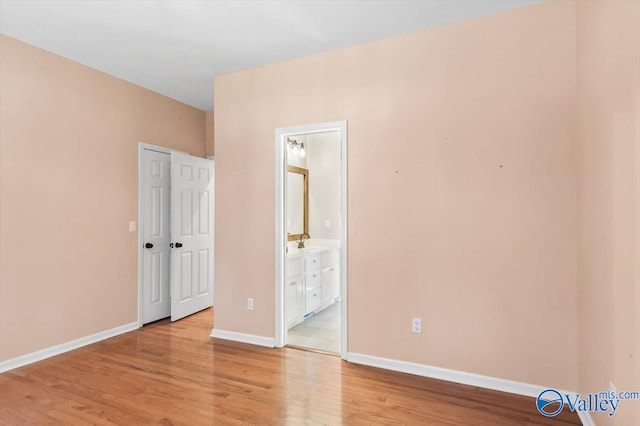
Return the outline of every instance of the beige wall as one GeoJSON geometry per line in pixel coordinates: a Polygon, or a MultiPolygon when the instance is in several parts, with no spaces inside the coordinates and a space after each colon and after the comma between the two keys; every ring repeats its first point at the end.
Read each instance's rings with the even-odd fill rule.
{"type": "Polygon", "coordinates": [[[128,232],[128,221],[137,219],[137,143],[141,141],[187,151],[201,157],[204,153],[205,114],[201,111],[76,63],[4,36],[0,37],[0,361],[8,359],[132,322],[137,321],[137,234],[128,232]]]}
{"type": "Polygon", "coordinates": [[[572,389],[577,386],[576,170],[575,165],[576,52],[575,3],[553,2],[222,76],[215,78],[216,204],[216,329],[274,337],[275,127],[348,119],[349,299],[349,351],[427,364],[513,380],[572,389]],[[423,334],[411,333],[411,317],[423,318],[423,334]],[[247,296],[255,298],[255,311],[245,310],[247,296]]]}
{"type": "MultiPolygon", "coordinates": [[[[608,389],[611,381],[619,390],[640,390],[640,249],[640,123],[640,2],[635,1],[577,2],[579,112],[578,116],[579,238],[579,389],[583,392],[593,392],[608,389]]],[[[615,417],[595,416],[597,424],[640,425],[640,401],[622,401],[615,417]]]]}
{"type": "Polygon", "coordinates": [[[214,140],[214,111],[209,111],[205,113],[205,154],[207,157],[215,155],[214,140]]]}
{"type": "MultiPolygon", "coordinates": [[[[640,100],[640,2],[552,2],[233,74],[216,78],[217,204],[216,328],[267,336],[274,336],[274,127],[347,119],[349,127],[349,241],[350,351],[422,363],[522,381],[590,392],[603,390],[612,380],[619,390],[640,390],[640,223],[640,100]],[[424,318],[423,335],[409,333],[412,316],[424,318]],[[254,312],[244,310],[246,297],[257,299],[254,312]]],[[[213,156],[214,117],[154,93],[0,35],[0,361],[135,321],[137,297],[136,233],[128,233],[128,220],[137,220],[137,140],[213,156]]],[[[640,424],[638,403],[625,402],[614,419],[597,418],[598,423],[640,424]]]]}

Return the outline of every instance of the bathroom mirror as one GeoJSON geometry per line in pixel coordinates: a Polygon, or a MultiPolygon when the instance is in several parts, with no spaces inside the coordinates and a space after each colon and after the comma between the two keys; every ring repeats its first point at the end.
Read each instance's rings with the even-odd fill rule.
{"type": "Polygon", "coordinates": [[[288,241],[299,240],[302,234],[309,232],[308,196],[309,188],[308,182],[309,174],[307,169],[289,165],[287,176],[287,229],[288,241]]]}

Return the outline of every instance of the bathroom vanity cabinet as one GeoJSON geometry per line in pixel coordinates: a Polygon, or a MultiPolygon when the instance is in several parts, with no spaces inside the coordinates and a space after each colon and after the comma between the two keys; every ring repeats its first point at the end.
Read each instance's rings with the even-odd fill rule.
{"type": "Polygon", "coordinates": [[[285,311],[287,326],[288,328],[292,327],[300,322],[304,319],[305,311],[305,294],[304,275],[302,274],[301,274],[288,278],[286,285],[285,296],[285,311]]]}
{"type": "Polygon", "coordinates": [[[302,250],[294,254],[289,254],[287,261],[287,278],[285,286],[285,315],[287,327],[290,328],[303,321],[305,316],[313,312],[318,312],[330,305],[340,296],[340,260],[339,249],[326,249],[315,248],[302,250]]]}
{"type": "Polygon", "coordinates": [[[327,250],[321,254],[322,276],[322,305],[325,307],[332,303],[340,296],[340,255],[339,250],[327,250]]]}

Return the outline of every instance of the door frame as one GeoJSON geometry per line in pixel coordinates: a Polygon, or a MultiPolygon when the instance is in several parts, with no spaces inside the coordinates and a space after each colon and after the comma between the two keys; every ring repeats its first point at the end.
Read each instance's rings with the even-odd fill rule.
{"type": "Polygon", "coordinates": [[[287,161],[286,138],[289,136],[336,131],[340,132],[340,150],[341,198],[340,219],[341,223],[340,236],[341,245],[340,251],[341,303],[341,358],[347,360],[348,351],[347,344],[348,329],[347,325],[348,301],[347,224],[347,120],[339,121],[309,124],[298,126],[278,128],[275,131],[275,179],[275,204],[276,208],[275,245],[276,258],[275,271],[275,341],[276,347],[283,347],[285,343],[285,336],[287,331],[285,322],[284,289],[286,274],[286,248],[287,240],[285,236],[286,177],[287,161]]]}
{"type": "Polygon", "coordinates": [[[169,155],[173,152],[188,154],[187,152],[168,148],[139,141],[138,144],[138,224],[137,229],[138,239],[138,247],[137,251],[138,255],[138,305],[137,316],[138,328],[143,326],[142,314],[143,310],[143,270],[143,229],[144,223],[142,188],[143,180],[142,167],[143,169],[143,150],[149,150],[164,153],[169,155]]]}

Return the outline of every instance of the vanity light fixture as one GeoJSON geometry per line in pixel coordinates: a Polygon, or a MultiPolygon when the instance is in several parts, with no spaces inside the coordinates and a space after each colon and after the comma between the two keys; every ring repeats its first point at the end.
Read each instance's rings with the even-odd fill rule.
{"type": "Polygon", "coordinates": [[[294,139],[288,137],[287,140],[287,144],[289,152],[290,153],[303,159],[306,155],[306,151],[303,143],[298,142],[294,139]]]}

